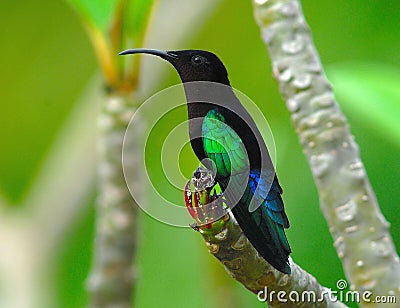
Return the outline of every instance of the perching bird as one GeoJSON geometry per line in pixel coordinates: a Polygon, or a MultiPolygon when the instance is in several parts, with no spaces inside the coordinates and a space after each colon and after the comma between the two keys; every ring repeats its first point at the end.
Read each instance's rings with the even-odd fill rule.
{"type": "Polygon", "coordinates": [[[148,49],[131,49],[119,53],[123,55],[141,53],[156,55],[169,62],[175,67],[183,83],[187,100],[189,121],[189,133],[193,150],[200,161],[209,158],[206,167],[216,170],[216,180],[220,186],[225,196],[232,204],[228,204],[233,214],[246,236],[262,257],[273,266],[280,271],[287,274],[291,273],[288,257],[291,252],[284,230],[289,227],[289,222],[284,209],[284,205],[281,197],[282,189],[279,183],[265,143],[254,121],[245,109],[231,88],[226,69],[220,59],[213,53],[200,50],[163,51],[148,49]],[[209,165],[211,160],[215,166],[209,165]]]}

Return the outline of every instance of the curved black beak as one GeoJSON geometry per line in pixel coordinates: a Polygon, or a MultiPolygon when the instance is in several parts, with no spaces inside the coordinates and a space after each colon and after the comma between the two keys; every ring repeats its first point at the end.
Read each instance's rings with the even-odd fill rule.
{"type": "Polygon", "coordinates": [[[140,48],[138,49],[130,49],[120,52],[119,55],[137,54],[140,53],[150,54],[153,55],[158,56],[168,61],[170,61],[173,59],[177,59],[178,57],[177,55],[172,52],[164,51],[153,49],[146,49],[140,48]]]}

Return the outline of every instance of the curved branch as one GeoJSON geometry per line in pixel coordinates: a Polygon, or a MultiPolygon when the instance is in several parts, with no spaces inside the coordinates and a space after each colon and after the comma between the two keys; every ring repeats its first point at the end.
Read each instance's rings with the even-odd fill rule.
{"type": "Polygon", "coordinates": [[[204,218],[215,217],[215,212],[220,218],[222,205],[215,203],[210,207],[201,207],[205,204],[203,200],[213,200],[214,195],[210,195],[206,188],[212,187],[214,183],[211,171],[201,167],[195,171],[192,181],[195,185],[195,206],[193,207],[188,183],[185,192],[185,200],[190,213],[200,225],[192,227],[202,235],[209,250],[224,266],[228,273],[252,292],[258,295],[258,300],[267,302],[270,307],[348,307],[338,301],[329,288],[321,286],[313,276],[302,269],[289,258],[291,271],[290,275],[279,272],[262,258],[248,240],[232,215],[226,214],[221,218],[211,223],[204,223],[204,218]],[[200,201],[200,204],[196,204],[196,200],[200,201]]]}
{"type": "Polygon", "coordinates": [[[334,98],[331,87],[323,71],[319,57],[312,41],[311,33],[302,13],[300,2],[296,0],[254,0],[254,14],[273,63],[273,73],[279,84],[280,90],[285,99],[295,127],[305,151],[319,191],[321,208],[329,225],[337,252],[342,261],[346,275],[355,290],[372,292],[373,296],[400,295],[400,263],[388,230],[389,225],[380,211],[376,197],[372,189],[360,157],[358,147],[350,133],[346,119],[334,98]]]}

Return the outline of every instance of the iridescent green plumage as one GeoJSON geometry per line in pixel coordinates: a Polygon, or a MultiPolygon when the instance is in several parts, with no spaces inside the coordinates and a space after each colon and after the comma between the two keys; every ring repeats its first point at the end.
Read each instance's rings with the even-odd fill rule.
{"type": "MultiPolygon", "coordinates": [[[[203,146],[206,156],[214,162],[216,167],[217,179],[223,190],[227,189],[229,181],[233,181],[233,190],[243,185],[247,186],[240,199],[232,210],[236,218],[241,226],[250,226],[245,232],[248,237],[257,238],[257,237],[270,238],[266,247],[258,247],[257,242],[252,242],[260,252],[267,248],[271,254],[287,256],[291,251],[283,229],[289,227],[289,223],[283,208],[283,203],[281,196],[282,190],[275,176],[272,183],[268,183],[268,177],[264,176],[260,170],[248,170],[250,164],[245,146],[241,138],[226,122],[225,118],[218,108],[214,108],[207,112],[202,124],[203,146]],[[239,177],[247,171],[246,178],[239,177]],[[258,230],[251,226],[258,226],[258,230]],[[235,178],[239,180],[235,184],[235,178]]],[[[275,261],[267,260],[275,266],[286,273],[290,273],[290,268],[285,259],[275,258],[275,261]]]]}
{"type": "Polygon", "coordinates": [[[203,145],[206,155],[215,163],[219,177],[226,177],[239,172],[244,172],[249,165],[246,150],[241,139],[230,126],[225,123],[225,119],[222,114],[215,109],[208,112],[203,120],[202,127],[203,145]]]}

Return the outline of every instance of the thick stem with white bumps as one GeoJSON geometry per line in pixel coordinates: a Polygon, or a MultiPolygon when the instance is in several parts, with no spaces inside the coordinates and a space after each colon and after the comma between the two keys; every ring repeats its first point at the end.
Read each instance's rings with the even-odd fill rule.
{"type": "MultiPolygon", "coordinates": [[[[281,92],[285,99],[293,121],[313,173],[319,192],[321,208],[329,225],[338,254],[342,261],[346,275],[355,290],[372,292],[371,300],[376,296],[396,295],[399,300],[400,290],[400,264],[389,231],[389,225],[380,211],[376,197],[372,189],[359,155],[359,149],[350,132],[346,119],[335,100],[331,87],[324,73],[299,1],[293,0],[254,0],[254,14],[273,63],[273,73],[278,81],[281,92]]],[[[377,308],[380,304],[364,302],[360,305],[377,308]]]]}
{"type": "MultiPolygon", "coordinates": [[[[122,165],[122,148],[125,131],[135,109],[132,103],[134,97],[112,94],[107,99],[98,119],[98,179],[99,193],[97,202],[95,246],[94,257],[91,273],[88,280],[88,288],[91,294],[91,307],[131,307],[131,300],[135,279],[133,260],[136,245],[137,233],[137,206],[132,197],[125,182],[122,165]]],[[[141,182],[143,176],[137,166],[142,159],[142,150],[137,145],[141,142],[130,142],[131,149],[126,149],[130,155],[124,161],[124,170],[136,175],[137,182],[133,183],[138,189],[144,186],[141,182]]],[[[132,134],[131,138],[140,138],[143,134],[140,120],[135,127],[137,134],[132,134]]]]}

